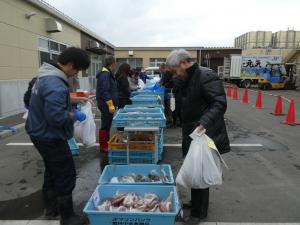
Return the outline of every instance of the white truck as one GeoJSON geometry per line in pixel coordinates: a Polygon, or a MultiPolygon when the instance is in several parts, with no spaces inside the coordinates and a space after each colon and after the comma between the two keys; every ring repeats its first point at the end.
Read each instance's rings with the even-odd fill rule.
{"type": "Polygon", "coordinates": [[[232,55],[228,57],[224,57],[224,64],[223,68],[218,68],[219,72],[219,76],[226,81],[231,83],[236,84],[240,87],[251,87],[252,84],[258,84],[258,80],[263,79],[263,72],[267,65],[274,64],[281,64],[283,59],[279,56],[269,55],[261,56],[256,56],[248,55],[250,56],[242,55],[232,55]]]}

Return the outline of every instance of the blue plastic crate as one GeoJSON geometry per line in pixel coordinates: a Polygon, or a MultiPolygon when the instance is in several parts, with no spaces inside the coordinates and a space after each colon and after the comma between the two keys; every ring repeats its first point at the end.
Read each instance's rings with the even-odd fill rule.
{"type": "Polygon", "coordinates": [[[99,185],[96,189],[92,196],[87,203],[83,211],[87,214],[90,224],[91,225],[125,225],[129,224],[148,225],[172,225],[175,223],[175,219],[180,209],[180,205],[178,195],[175,186],[171,186],[163,185],[165,186],[141,185],[99,185]],[[92,200],[97,198],[100,199],[100,203],[105,200],[113,196],[117,193],[126,193],[133,192],[142,197],[146,193],[154,193],[162,200],[166,199],[172,191],[174,194],[172,205],[173,209],[172,212],[165,213],[157,212],[114,212],[98,211],[95,209],[94,200],[92,200]]]}
{"type": "Polygon", "coordinates": [[[79,155],[79,146],[78,146],[76,141],[75,138],[72,138],[68,140],[68,144],[71,151],[72,155],[77,156],[75,155],[79,155]]]}
{"type": "Polygon", "coordinates": [[[135,97],[133,96],[160,96],[161,99],[164,99],[164,92],[155,92],[148,90],[150,91],[141,91],[133,92],[132,91],[131,96],[135,97]]]}
{"type": "Polygon", "coordinates": [[[153,102],[153,104],[161,104],[162,101],[160,101],[164,99],[161,99],[159,95],[155,94],[157,95],[137,95],[131,98],[133,101],[136,100],[141,101],[143,100],[147,102],[153,102]]]}
{"type": "Polygon", "coordinates": [[[8,130],[14,133],[15,131],[16,133],[16,128],[10,125],[1,125],[0,128],[0,132],[7,130],[8,130]]]}
{"type": "Polygon", "coordinates": [[[164,114],[162,113],[137,113],[139,114],[123,113],[119,112],[114,116],[112,124],[113,127],[165,127],[166,125],[166,118],[164,114]]]}
{"type": "Polygon", "coordinates": [[[162,160],[163,156],[163,151],[164,139],[164,135],[162,127],[160,130],[158,148],[158,152],[157,150],[158,154],[158,159],[161,160],[162,160]]]}
{"type": "Polygon", "coordinates": [[[153,109],[157,108],[162,109],[163,113],[164,111],[164,106],[162,105],[153,105],[142,104],[138,105],[127,105],[122,109],[133,109],[131,108],[138,109],[150,109],[155,108],[153,109]]]}
{"type": "Polygon", "coordinates": [[[150,82],[146,82],[146,83],[143,90],[148,90],[153,91],[155,86],[156,86],[156,83],[150,82]]]}
{"type": "Polygon", "coordinates": [[[158,96],[142,96],[136,95],[138,96],[135,96],[131,98],[133,105],[146,105],[144,104],[153,105],[161,105],[164,101],[164,99],[162,99],[158,96]]]}
{"type": "MultiPolygon", "coordinates": [[[[157,155],[157,151],[129,151],[129,164],[156,164],[158,160],[157,155]]],[[[127,159],[127,150],[111,150],[108,155],[109,157],[109,164],[128,164],[127,159]]]]}
{"type": "Polygon", "coordinates": [[[161,108],[123,108],[118,111],[120,113],[162,113],[163,115],[163,112],[161,108]]]}
{"type": "MultiPolygon", "coordinates": [[[[165,165],[143,164],[139,164],[131,165],[133,164],[129,165],[110,165],[106,166],[100,177],[98,181],[98,184],[109,184],[111,178],[115,177],[126,176],[133,173],[137,174],[141,174],[147,176],[151,171],[156,170],[157,174],[161,174],[161,170],[164,170],[169,180],[168,182],[143,182],[135,183],[133,184],[144,185],[148,184],[154,185],[169,184],[167,185],[174,184],[174,180],[172,170],[170,165],[165,165]]],[[[117,183],[120,185],[132,185],[132,183],[117,183]]]]}
{"type": "Polygon", "coordinates": [[[163,87],[161,87],[160,83],[159,85],[159,81],[155,82],[150,82],[152,81],[151,79],[149,83],[148,81],[145,86],[142,90],[143,91],[147,91],[160,92],[164,92],[165,88],[163,87]]]}

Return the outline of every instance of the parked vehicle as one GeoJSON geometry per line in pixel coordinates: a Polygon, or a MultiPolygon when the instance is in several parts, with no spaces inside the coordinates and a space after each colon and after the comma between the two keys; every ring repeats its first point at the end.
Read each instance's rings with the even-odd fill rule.
{"type": "Polygon", "coordinates": [[[159,76],[160,74],[159,67],[147,67],[145,70],[147,74],[147,75],[154,76],[159,76]]]}
{"type": "Polygon", "coordinates": [[[287,63],[285,64],[282,63],[282,58],[279,56],[268,55],[264,56],[250,56],[232,55],[229,57],[224,57],[224,67],[219,70],[220,76],[223,76],[223,79],[229,82],[236,84],[240,87],[246,87],[250,88],[252,84],[257,84],[260,89],[296,89],[296,77],[294,76],[296,69],[296,65],[287,63]]]}

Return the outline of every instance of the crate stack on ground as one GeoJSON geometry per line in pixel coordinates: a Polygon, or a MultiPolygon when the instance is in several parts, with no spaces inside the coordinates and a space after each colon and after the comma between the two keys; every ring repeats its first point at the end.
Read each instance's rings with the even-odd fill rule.
{"type": "Polygon", "coordinates": [[[92,196],[88,201],[84,209],[84,211],[87,215],[91,225],[96,225],[100,224],[105,225],[122,224],[157,225],[173,225],[180,210],[180,205],[178,196],[174,181],[172,170],[170,165],[138,164],[132,165],[108,165],[102,173],[98,181],[98,186],[92,196]],[[111,201],[117,195],[127,195],[134,194],[141,197],[145,195],[154,194],[159,198],[159,204],[166,200],[169,196],[171,205],[170,210],[166,211],[161,210],[160,205],[156,205],[156,210],[151,211],[145,208],[137,210],[134,207],[126,205],[127,200],[121,200],[118,206],[103,207],[106,201],[111,201]],[[128,182],[127,177],[135,177],[134,182],[128,182]],[[153,178],[153,174],[156,174],[155,179],[153,178]],[[123,210],[119,210],[121,206],[123,210]],[[140,179],[142,176],[144,180],[140,179]]]}
{"type": "Polygon", "coordinates": [[[118,164],[141,163],[156,163],[162,158],[163,142],[163,128],[166,124],[166,119],[164,114],[160,108],[132,108],[128,109],[122,109],[118,111],[113,120],[112,126],[116,128],[124,128],[124,133],[114,135],[109,144],[109,160],[110,164],[118,164]],[[119,137],[119,141],[115,140],[119,137]]]}
{"type": "MultiPolygon", "coordinates": [[[[133,104],[131,105],[126,106],[125,108],[135,109],[138,111],[143,109],[139,107],[145,107],[151,110],[151,108],[159,108],[161,109],[163,114],[164,114],[164,99],[165,89],[161,87],[156,82],[156,84],[152,86],[136,92],[133,92],[134,97],[132,99],[133,104]]],[[[160,126],[159,134],[158,155],[158,159],[162,161],[163,151],[164,135],[163,133],[165,125],[164,123],[164,126],[160,126]]]]}
{"type": "Polygon", "coordinates": [[[153,94],[145,94],[141,91],[132,98],[133,105],[127,105],[122,109],[120,109],[114,117],[113,120],[112,126],[116,128],[123,128],[124,130],[122,133],[116,134],[112,137],[109,143],[109,164],[150,163],[155,164],[162,159],[163,149],[163,129],[166,125],[166,119],[164,113],[161,96],[162,96],[162,92],[152,92],[153,94]]]}

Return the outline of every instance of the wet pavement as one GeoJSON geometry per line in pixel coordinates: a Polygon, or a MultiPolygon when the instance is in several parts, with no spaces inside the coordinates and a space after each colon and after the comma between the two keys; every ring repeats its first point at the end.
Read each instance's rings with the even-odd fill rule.
{"type": "Polygon", "coordinates": [[[24,123],[24,121],[23,117],[24,113],[20,113],[22,114],[19,114],[12,116],[4,118],[0,118],[0,126],[3,125],[9,125],[14,126],[19,124],[24,123]]]}
{"type": "MultiPolygon", "coordinates": [[[[299,140],[300,126],[291,127],[280,123],[285,117],[275,117],[269,113],[273,111],[275,97],[267,95],[263,96],[264,109],[258,111],[252,107],[256,97],[254,94],[250,94],[251,105],[243,105],[237,101],[228,100],[228,111],[226,115],[226,121],[231,142],[235,144],[261,144],[257,146],[239,146],[233,147],[231,152],[223,156],[230,169],[224,169],[224,185],[211,188],[209,215],[206,221],[239,222],[300,222],[300,216],[300,162],[299,140]]],[[[7,143],[30,142],[24,131],[0,141],[0,219],[43,219],[43,204],[41,200],[41,189],[43,174],[43,164],[37,151],[31,146],[6,146],[7,143]]],[[[81,212],[86,202],[95,188],[100,174],[98,147],[87,148],[81,147],[80,155],[75,158],[77,170],[77,183],[74,195],[76,211],[81,212]]],[[[176,174],[182,163],[181,151],[180,147],[165,147],[165,153],[162,163],[168,163],[172,165],[173,172],[176,174]]],[[[181,135],[180,128],[175,129],[166,129],[165,134],[165,144],[181,144],[181,135]]],[[[189,191],[180,188],[179,192],[183,202],[189,201],[189,191]]],[[[298,107],[297,112],[298,119],[300,119],[298,107]]],[[[285,111],[287,107],[285,103],[285,111]]]]}

